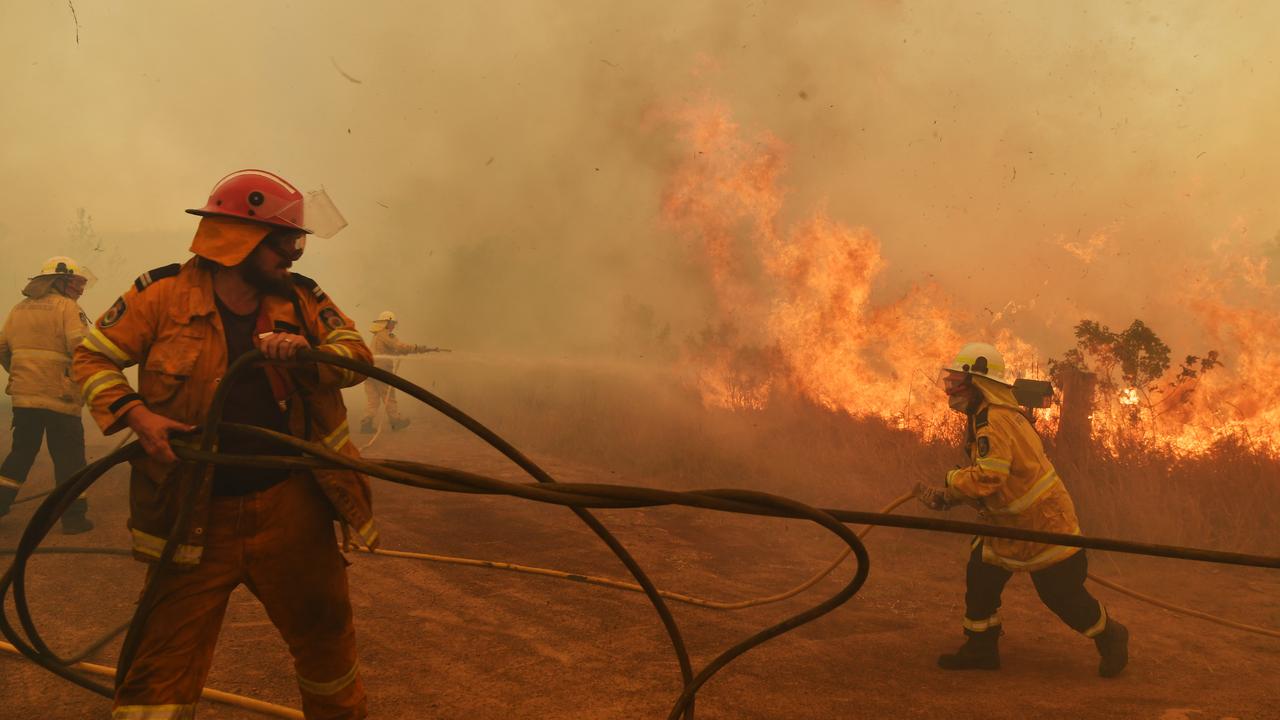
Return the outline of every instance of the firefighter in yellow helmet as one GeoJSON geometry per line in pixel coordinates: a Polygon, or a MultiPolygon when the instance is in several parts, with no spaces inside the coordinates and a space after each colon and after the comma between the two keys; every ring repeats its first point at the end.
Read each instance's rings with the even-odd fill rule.
{"type": "MultiPolygon", "coordinates": [[[[394,365],[390,356],[440,351],[440,348],[432,348],[403,342],[396,337],[394,330],[397,324],[396,315],[391,311],[387,310],[380,313],[370,327],[372,335],[370,346],[375,357],[375,366],[392,372],[394,365]]],[[[410,425],[410,420],[400,416],[394,388],[369,377],[364,384],[367,401],[365,415],[361,424],[361,433],[371,433],[375,432],[375,422],[380,407],[385,404],[387,416],[393,430],[398,430],[410,425]]]]}
{"type": "MultiPolygon", "coordinates": [[[[972,342],[964,347],[950,366],[944,368],[944,385],[951,408],[967,416],[966,449],[972,464],[948,472],[943,488],[917,485],[916,492],[922,503],[931,509],[944,510],[960,504],[976,505],[987,522],[1016,528],[1074,534],[1080,531],[1072,500],[1043,449],[1042,442],[1014,397],[1001,354],[993,345],[972,342]]],[[[998,639],[1003,629],[998,613],[1003,588],[1015,571],[1028,571],[1041,600],[1070,627],[1094,641],[1101,656],[1099,675],[1112,678],[1126,666],[1128,633],[1084,587],[1088,562],[1084,549],[1007,539],[975,537],[966,573],[965,615],[963,625],[967,640],[955,653],[940,656],[938,665],[947,670],[999,669],[998,639]]]]}
{"type": "MultiPolygon", "coordinates": [[[[59,255],[46,261],[38,274],[30,279],[22,292],[27,297],[13,308],[0,331],[0,364],[9,374],[7,389],[13,404],[13,446],[0,468],[0,516],[7,514],[41,447],[45,438],[54,464],[55,484],[61,485],[86,464],[83,426],[81,420],[82,399],[80,389],[68,376],[74,350],[84,337],[89,321],[77,303],[93,275],[71,258],[59,255]]],[[[87,501],[79,497],[61,519],[64,534],[77,534],[94,528],[86,517],[87,501]]]]}

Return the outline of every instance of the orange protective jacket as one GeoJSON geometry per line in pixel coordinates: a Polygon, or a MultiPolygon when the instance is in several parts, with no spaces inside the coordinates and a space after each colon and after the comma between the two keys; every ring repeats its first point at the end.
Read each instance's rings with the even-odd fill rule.
{"type": "MultiPolygon", "coordinates": [[[[140,403],[159,414],[188,424],[203,424],[216,388],[228,366],[224,330],[215,303],[211,273],[195,257],[183,265],[174,264],[147,272],[92,326],[73,356],[72,377],[79,384],[92,415],[107,435],[124,428],[124,414],[140,403]],[[122,370],[138,363],[138,387],[135,393],[122,370]]],[[[359,383],[363,376],[332,365],[318,364],[291,368],[287,406],[291,432],[349,456],[359,456],[350,439],[341,388],[359,383]]],[[[258,311],[273,328],[311,337],[317,350],[370,363],[371,355],[354,325],[310,278],[292,273],[295,299],[265,295],[258,311]]],[[[157,560],[176,519],[186,485],[201,481],[190,464],[166,466],[146,456],[133,462],[130,491],[131,515],[129,522],[135,556],[145,560],[157,560]]],[[[314,470],[314,475],[341,521],[353,528],[365,546],[375,547],[379,538],[372,515],[370,486],[364,475],[348,470],[314,470]]],[[[210,483],[204,482],[188,531],[174,558],[179,566],[199,563],[210,509],[210,483]]]]}
{"type": "MultiPolygon", "coordinates": [[[[974,378],[984,395],[984,400],[969,420],[967,450],[973,465],[949,471],[945,483],[951,492],[977,502],[985,521],[1002,526],[1079,535],[1080,529],[1072,500],[1052,464],[1045,454],[1042,442],[1008,388],[980,378],[974,378]]],[[[1051,566],[1078,552],[1079,548],[1000,538],[982,538],[982,557],[985,562],[1015,571],[1035,571],[1051,566]]]]}

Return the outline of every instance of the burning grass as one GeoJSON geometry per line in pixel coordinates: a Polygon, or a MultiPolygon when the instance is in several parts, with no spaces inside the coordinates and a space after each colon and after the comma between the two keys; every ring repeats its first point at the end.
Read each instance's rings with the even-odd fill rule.
{"type": "MultiPolygon", "coordinates": [[[[763,410],[730,410],[704,406],[699,392],[668,366],[457,357],[432,363],[429,385],[535,457],[589,462],[610,474],[602,479],[675,488],[744,487],[775,492],[820,505],[874,510],[920,481],[939,482],[947,469],[966,461],[958,443],[959,419],[949,437],[926,439],[916,432],[896,428],[877,417],[857,418],[794,395],[776,395],[763,410]]],[[[1245,442],[1227,438],[1192,456],[1137,439],[1120,443],[1110,452],[1088,452],[1060,459],[1051,439],[1046,443],[1073,495],[1085,532],[1137,540],[1259,552],[1280,552],[1280,539],[1273,530],[1280,519],[1280,504],[1275,491],[1280,459],[1245,442]]],[[[428,366],[407,368],[407,376],[422,383],[428,366]]]]}

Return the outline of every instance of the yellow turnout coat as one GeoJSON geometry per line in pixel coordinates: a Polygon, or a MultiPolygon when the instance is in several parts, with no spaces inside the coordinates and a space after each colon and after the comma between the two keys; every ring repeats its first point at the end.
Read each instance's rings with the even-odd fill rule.
{"type": "MultiPolygon", "coordinates": [[[[1073,534],[1081,534],[1072,500],[1052,464],[1046,457],[1041,440],[1013,397],[1011,389],[987,379],[975,377],[974,382],[982,391],[985,400],[969,419],[966,448],[972,462],[970,466],[952,470],[947,474],[946,485],[952,492],[978,502],[984,520],[992,524],[1025,529],[1073,534]]],[[[1073,555],[1079,548],[1008,539],[983,537],[974,541],[982,543],[982,558],[986,562],[1015,571],[1033,571],[1046,568],[1073,555]]]]}

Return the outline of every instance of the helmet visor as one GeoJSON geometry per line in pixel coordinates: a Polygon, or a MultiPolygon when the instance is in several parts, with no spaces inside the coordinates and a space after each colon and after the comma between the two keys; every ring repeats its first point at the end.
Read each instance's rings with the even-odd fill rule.
{"type": "Polygon", "coordinates": [[[82,265],[76,268],[75,275],[85,279],[85,288],[86,290],[94,285],[97,281],[97,276],[88,268],[82,265]]]}
{"type": "Polygon", "coordinates": [[[281,213],[287,213],[293,210],[298,202],[302,202],[302,225],[313,234],[326,239],[331,238],[347,226],[347,222],[323,187],[321,189],[309,191],[303,194],[303,199],[290,204],[282,209],[281,213]]]}

